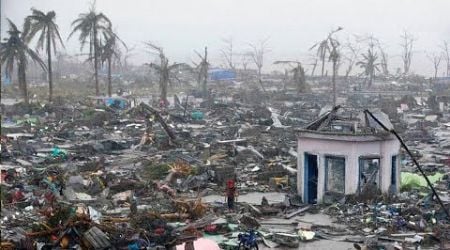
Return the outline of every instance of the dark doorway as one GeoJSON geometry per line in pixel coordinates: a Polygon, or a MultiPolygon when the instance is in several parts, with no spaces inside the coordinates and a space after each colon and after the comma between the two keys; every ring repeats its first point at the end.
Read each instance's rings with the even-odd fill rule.
{"type": "Polygon", "coordinates": [[[395,155],[396,156],[392,156],[391,171],[391,188],[396,191],[397,189],[397,156],[395,155]]]}
{"type": "Polygon", "coordinates": [[[304,201],[308,203],[316,203],[317,201],[317,192],[318,176],[318,172],[317,155],[313,155],[311,154],[305,153],[305,178],[304,182],[305,184],[305,188],[304,201]]]}

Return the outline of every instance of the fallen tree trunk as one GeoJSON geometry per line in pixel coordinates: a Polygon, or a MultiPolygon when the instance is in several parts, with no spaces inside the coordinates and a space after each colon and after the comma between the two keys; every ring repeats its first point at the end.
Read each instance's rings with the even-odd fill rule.
{"type": "Polygon", "coordinates": [[[160,114],[160,112],[152,107],[144,103],[140,103],[140,105],[143,111],[155,115],[155,116],[160,123],[167,134],[172,140],[175,140],[176,138],[175,134],[173,132],[166,123],[160,114]]]}

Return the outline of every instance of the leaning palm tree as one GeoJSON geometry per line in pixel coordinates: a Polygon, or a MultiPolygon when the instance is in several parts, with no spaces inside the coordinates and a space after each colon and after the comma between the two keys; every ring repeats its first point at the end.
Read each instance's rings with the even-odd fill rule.
{"type": "Polygon", "coordinates": [[[168,85],[171,80],[170,78],[176,78],[175,72],[176,72],[182,69],[187,69],[191,70],[190,66],[184,63],[174,63],[171,65],[169,65],[169,60],[166,56],[164,52],[162,47],[157,46],[149,42],[144,43],[149,47],[151,51],[158,54],[160,58],[160,63],[159,65],[152,63],[148,64],[150,68],[154,70],[159,74],[160,78],[159,83],[160,91],[160,102],[164,103],[164,105],[168,105],[167,95],[168,85]]]}
{"type": "Polygon", "coordinates": [[[29,58],[40,65],[42,69],[46,70],[45,64],[39,56],[33,50],[28,47],[20,33],[17,27],[11,20],[7,19],[10,27],[8,32],[9,36],[5,41],[0,44],[0,60],[3,67],[4,64],[6,72],[10,75],[13,73],[14,68],[14,64],[17,64],[17,67],[19,87],[22,92],[24,98],[24,102],[27,104],[29,103],[28,92],[26,78],[26,71],[28,64],[29,58]]]}
{"type": "Polygon", "coordinates": [[[103,37],[105,42],[104,44],[100,46],[100,55],[102,64],[106,63],[107,64],[108,86],[108,96],[110,96],[111,98],[112,92],[112,76],[111,78],[112,65],[113,59],[120,60],[120,54],[119,45],[118,41],[126,48],[125,42],[124,44],[117,35],[113,34],[112,34],[108,36],[103,37]]]}
{"type": "Polygon", "coordinates": [[[378,57],[376,52],[374,52],[372,48],[368,48],[367,54],[362,54],[362,56],[363,60],[357,62],[356,65],[360,66],[360,68],[364,69],[364,73],[368,79],[368,87],[369,89],[372,85],[373,81],[375,77],[375,72],[380,70],[378,66],[381,64],[377,62],[378,57]]]}
{"type": "Polygon", "coordinates": [[[97,13],[93,6],[88,13],[84,13],[80,14],[78,18],[72,22],[73,29],[69,36],[69,39],[75,32],[79,32],[79,41],[81,45],[80,49],[82,50],[86,44],[89,44],[89,58],[93,59],[94,65],[94,75],[95,81],[96,95],[99,95],[99,91],[98,70],[100,58],[100,45],[102,37],[109,37],[113,35],[113,33],[111,29],[112,25],[110,20],[102,13],[97,13]]]}
{"type": "Polygon", "coordinates": [[[53,90],[52,67],[51,59],[52,53],[52,46],[54,54],[56,54],[56,49],[57,41],[63,48],[64,45],[58,30],[58,26],[55,22],[56,15],[54,11],[50,11],[46,13],[32,8],[32,14],[26,17],[24,27],[24,32],[23,32],[25,40],[28,43],[40,32],[39,38],[37,44],[37,49],[44,49],[44,43],[46,43],[47,61],[48,74],[49,90],[49,102],[52,102],[53,90]]]}
{"type": "Polygon", "coordinates": [[[318,43],[317,43],[310,48],[310,50],[311,50],[317,47],[317,57],[320,59],[321,63],[321,75],[323,78],[324,74],[325,62],[327,54],[330,49],[329,46],[329,42],[328,38],[318,43]]]}

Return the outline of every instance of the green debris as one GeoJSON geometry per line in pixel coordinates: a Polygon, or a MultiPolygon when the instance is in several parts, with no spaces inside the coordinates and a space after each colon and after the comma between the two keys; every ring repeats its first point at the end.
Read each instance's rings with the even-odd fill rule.
{"type": "Polygon", "coordinates": [[[203,112],[197,111],[195,111],[191,113],[191,118],[194,120],[203,120],[204,116],[203,112]]]}
{"type": "Polygon", "coordinates": [[[34,125],[39,123],[39,120],[35,117],[30,117],[28,118],[16,120],[16,124],[19,125],[27,124],[34,125]]]}
{"type": "Polygon", "coordinates": [[[159,180],[163,178],[168,174],[170,167],[168,164],[148,164],[150,165],[146,165],[143,169],[143,172],[142,177],[147,179],[148,180],[159,180]]]}
{"type": "Polygon", "coordinates": [[[52,148],[51,156],[54,158],[68,159],[67,158],[67,153],[66,151],[59,148],[59,147],[56,146],[52,148]]]}
{"type": "Polygon", "coordinates": [[[227,225],[229,230],[232,231],[237,231],[239,227],[239,225],[237,224],[231,224],[231,223],[227,225]]]}
{"type": "MultiPolygon", "coordinates": [[[[402,172],[401,175],[401,186],[400,184],[401,191],[405,191],[413,189],[418,189],[425,188],[429,187],[424,177],[418,174],[406,172],[402,172]]],[[[431,183],[434,184],[439,181],[443,178],[444,174],[439,173],[435,173],[437,174],[427,176],[431,183]]]]}

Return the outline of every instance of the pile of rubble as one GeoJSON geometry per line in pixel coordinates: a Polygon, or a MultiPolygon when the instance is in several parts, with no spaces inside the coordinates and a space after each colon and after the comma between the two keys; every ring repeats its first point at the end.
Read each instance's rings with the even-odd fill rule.
{"type": "MultiPolygon", "coordinates": [[[[340,203],[315,205],[303,204],[297,193],[297,142],[296,129],[304,126],[319,116],[326,101],[319,95],[292,96],[275,92],[271,97],[270,104],[263,105],[238,96],[231,102],[219,97],[211,101],[187,96],[180,102],[176,96],[171,107],[156,107],[142,103],[133,106],[99,104],[98,100],[25,108],[20,105],[2,107],[1,156],[2,248],[39,249],[59,248],[64,249],[152,249],[189,248],[192,244],[198,249],[209,244],[208,249],[220,248],[233,249],[242,243],[244,232],[251,236],[256,229],[258,238],[267,247],[296,247],[303,241],[317,240],[362,243],[372,246],[391,245],[400,249],[409,245],[422,244],[449,246],[449,224],[444,212],[430,195],[426,187],[410,183],[408,190],[395,197],[348,197],[340,203]],[[226,208],[223,196],[225,184],[228,179],[235,179],[239,193],[238,203],[232,211],[226,208]],[[323,225],[301,220],[314,215],[330,216],[330,224],[323,225]]],[[[436,168],[443,167],[436,185],[448,209],[449,199],[449,156],[448,139],[439,139],[442,134],[449,134],[447,125],[439,123],[432,139],[423,137],[417,144],[433,145],[429,151],[419,150],[433,155],[436,163],[423,166],[430,173],[434,173],[436,168]],[[439,149],[446,149],[440,154],[434,154],[439,149]]],[[[404,157],[407,167],[411,159],[404,157]]],[[[443,116],[440,120],[444,121],[450,117],[443,116]]]]}

